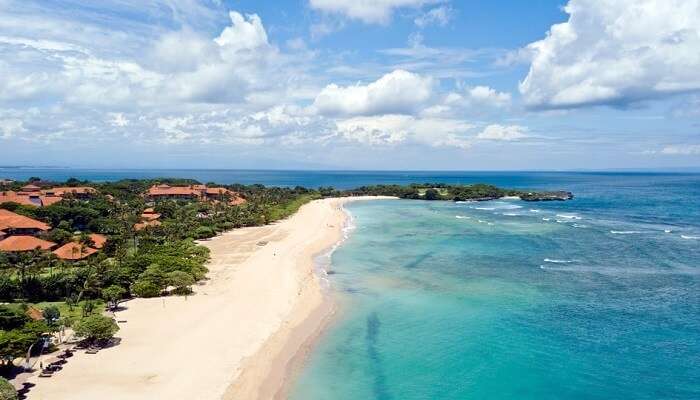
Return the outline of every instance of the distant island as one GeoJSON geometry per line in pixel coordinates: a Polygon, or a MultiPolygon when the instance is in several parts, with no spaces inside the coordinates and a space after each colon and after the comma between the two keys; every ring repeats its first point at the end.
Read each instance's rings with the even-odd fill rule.
{"type": "Polygon", "coordinates": [[[343,197],[348,196],[392,196],[404,199],[462,201],[486,201],[509,197],[516,197],[526,201],[561,201],[573,199],[573,193],[566,191],[543,191],[504,189],[493,185],[485,184],[454,185],[438,183],[425,183],[423,184],[397,185],[383,185],[363,186],[356,189],[341,191],[335,191],[330,188],[326,189],[320,188],[321,193],[327,196],[343,197]]]}

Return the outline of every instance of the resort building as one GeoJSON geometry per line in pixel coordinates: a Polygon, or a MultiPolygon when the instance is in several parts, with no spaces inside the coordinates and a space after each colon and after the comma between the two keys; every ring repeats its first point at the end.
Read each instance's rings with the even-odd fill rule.
{"type": "Polygon", "coordinates": [[[95,249],[102,249],[107,241],[107,237],[105,235],[94,233],[88,235],[92,242],[95,249]]]}
{"type": "Polygon", "coordinates": [[[22,187],[20,192],[10,191],[0,191],[0,204],[11,202],[23,205],[41,207],[49,206],[58,202],[69,196],[80,199],[87,199],[96,193],[96,189],[89,187],[57,187],[43,190],[38,186],[30,184],[22,187]]]}
{"type": "Polygon", "coordinates": [[[161,214],[156,213],[153,208],[146,208],[141,215],[141,222],[135,224],[133,228],[137,231],[147,228],[161,225],[159,219],[161,216],[161,214]]]}
{"type": "Polygon", "coordinates": [[[0,238],[4,238],[8,236],[17,235],[35,235],[39,233],[48,231],[51,227],[47,224],[42,222],[4,209],[0,209],[0,238]]]}
{"type": "Polygon", "coordinates": [[[62,197],[71,196],[80,199],[87,199],[97,193],[95,189],[91,187],[55,187],[53,188],[41,190],[41,193],[46,196],[51,196],[62,197]]]}
{"type": "Polygon", "coordinates": [[[56,243],[40,239],[32,236],[24,235],[15,235],[0,241],[0,251],[11,252],[21,252],[32,251],[37,249],[44,250],[49,250],[55,247],[56,243]]]}
{"type": "Polygon", "coordinates": [[[63,260],[76,261],[84,259],[98,252],[98,250],[77,242],[70,242],[66,244],[53,251],[54,255],[63,260]]]}
{"type": "Polygon", "coordinates": [[[246,202],[239,194],[225,188],[215,187],[208,187],[204,185],[172,186],[165,184],[151,186],[145,195],[146,198],[153,201],[166,200],[188,200],[211,201],[222,201],[226,200],[230,205],[237,205],[246,202]]]}

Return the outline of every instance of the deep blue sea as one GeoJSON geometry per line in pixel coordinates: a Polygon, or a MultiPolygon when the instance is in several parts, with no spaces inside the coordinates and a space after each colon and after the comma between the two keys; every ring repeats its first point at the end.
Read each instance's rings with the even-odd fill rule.
{"type": "Polygon", "coordinates": [[[261,183],[266,185],[349,188],[367,184],[425,182],[467,183],[482,182],[508,187],[571,190],[576,199],[566,202],[528,203],[517,200],[464,203],[391,200],[353,203],[347,207],[353,218],[347,239],[331,256],[330,287],[340,306],[339,318],[320,340],[292,390],[291,400],[560,399],[700,399],[700,174],[652,173],[538,172],[385,172],[296,171],[0,169],[0,178],[23,178],[113,180],[124,178],[184,177],[221,183],[261,183]]]}

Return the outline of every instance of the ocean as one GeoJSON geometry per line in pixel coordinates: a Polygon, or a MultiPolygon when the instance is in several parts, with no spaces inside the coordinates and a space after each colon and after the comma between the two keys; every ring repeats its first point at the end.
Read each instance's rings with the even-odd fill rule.
{"type": "Polygon", "coordinates": [[[549,177],[524,173],[511,178],[488,176],[479,180],[497,179],[499,184],[565,188],[577,196],[570,202],[530,203],[515,200],[463,203],[396,200],[351,203],[347,208],[353,217],[348,239],[332,254],[330,284],[341,310],[337,321],[322,337],[293,388],[291,400],[418,399],[700,399],[700,175],[651,174],[555,174],[549,177]]]}
{"type": "Polygon", "coordinates": [[[532,203],[512,200],[466,203],[397,200],[358,202],[346,206],[352,217],[347,240],[331,255],[329,286],[340,308],[337,320],[320,339],[291,390],[291,400],[560,399],[700,399],[700,174],[583,172],[432,172],[168,170],[105,170],[0,168],[0,178],[26,179],[32,175],[59,181],[71,177],[101,181],[131,178],[181,177],[221,183],[261,183],[265,185],[350,188],[368,184],[426,182],[465,183],[485,182],[505,187],[570,190],[576,195],[573,201],[532,203]]]}

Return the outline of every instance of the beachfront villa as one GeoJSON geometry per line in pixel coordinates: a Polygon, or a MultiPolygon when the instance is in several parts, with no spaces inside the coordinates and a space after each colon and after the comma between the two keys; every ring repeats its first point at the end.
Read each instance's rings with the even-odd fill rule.
{"type": "Polygon", "coordinates": [[[88,187],[56,187],[47,189],[43,189],[37,185],[29,184],[24,186],[18,191],[0,191],[0,204],[10,202],[28,206],[43,207],[49,206],[58,202],[69,196],[84,200],[88,199],[97,192],[94,188],[88,187]]]}
{"type": "MultiPolygon", "coordinates": [[[[56,243],[38,238],[35,236],[48,232],[51,228],[48,224],[4,209],[0,209],[0,251],[7,252],[24,252],[36,250],[50,251],[56,247],[56,243]]],[[[93,245],[92,247],[88,247],[81,244],[76,241],[69,242],[52,252],[59,258],[65,260],[74,261],[84,259],[95,253],[104,246],[107,240],[106,236],[94,233],[89,235],[93,245]]]]}
{"type": "Polygon", "coordinates": [[[230,205],[237,205],[245,203],[245,200],[237,193],[225,188],[219,187],[209,187],[205,185],[173,186],[166,184],[153,185],[146,193],[145,197],[152,201],[170,200],[205,201],[210,201],[214,202],[227,200],[230,205]]]}
{"type": "Polygon", "coordinates": [[[14,235],[27,235],[31,236],[46,232],[50,229],[49,225],[45,223],[4,209],[0,209],[0,238],[3,238],[14,235]]]}
{"type": "Polygon", "coordinates": [[[94,248],[86,246],[83,244],[76,242],[69,242],[55,250],[52,253],[61,259],[69,261],[78,261],[86,258],[98,252],[98,250],[94,248]]]}
{"type": "Polygon", "coordinates": [[[140,217],[141,221],[133,226],[136,231],[139,231],[149,227],[158,226],[162,224],[159,220],[161,214],[155,212],[153,208],[146,208],[142,213],[140,217]]]}

